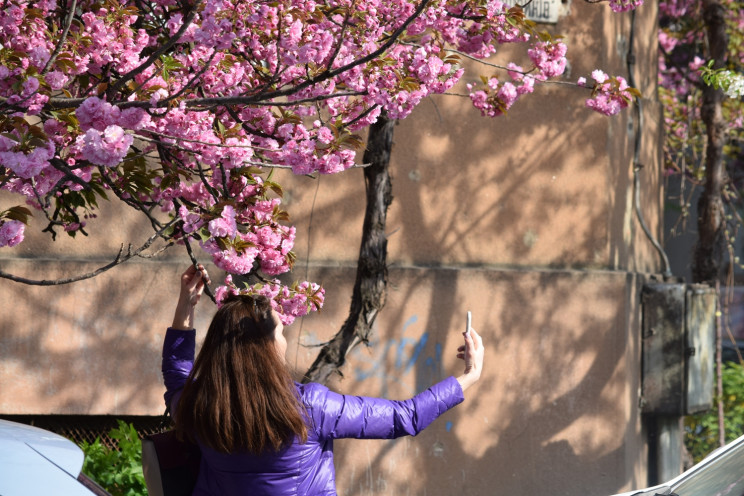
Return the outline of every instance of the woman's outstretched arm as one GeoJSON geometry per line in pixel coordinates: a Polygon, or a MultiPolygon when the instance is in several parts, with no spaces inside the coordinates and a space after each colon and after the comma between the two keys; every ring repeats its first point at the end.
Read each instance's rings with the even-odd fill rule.
{"type": "Polygon", "coordinates": [[[484,355],[484,346],[481,336],[471,328],[470,333],[464,336],[464,344],[458,348],[458,358],[465,361],[465,370],[459,378],[450,377],[432,386],[425,391],[408,400],[400,401],[338,394],[319,384],[311,383],[303,386],[304,390],[303,397],[309,412],[313,419],[312,424],[320,438],[377,438],[390,439],[405,435],[415,435],[428,426],[434,419],[464,400],[463,391],[478,381],[483,367],[484,355]]]}
{"type": "Polygon", "coordinates": [[[166,389],[164,397],[166,405],[170,407],[175,411],[175,401],[177,400],[191,370],[193,364],[195,349],[195,333],[193,329],[194,319],[194,309],[199,300],[205,285],[209,283],[209,279],[202,265],[196,267],[192,265],[182,274],[180,281],[180,293],[171,328],[166,333],[163,345],[162,362],[161,368],[166,389]]]}
{"type": "Polygon", "coordinates": [[[209,284],[209,278],[207,273],[202,265],[197,266],[191,265],[181,276],[179,297],[174,316],[173,322],[170,328],[181,330],[189,330],[194,328],[194,309],[198,302],[203,292],[205,284],[209,284]]]}

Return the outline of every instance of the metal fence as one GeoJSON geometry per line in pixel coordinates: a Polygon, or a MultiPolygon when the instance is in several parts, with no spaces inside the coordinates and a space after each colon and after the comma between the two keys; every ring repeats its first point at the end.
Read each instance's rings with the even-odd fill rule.
{"type": "Polygon", "coordinates": [[[117,419],[132,424],[137,431],[140,438],[149,434],[158,432],[163,418],[162,416],[108,416],[100,415],[96,416],[76,415],[0,415],[0,419],[8,420],[33,426],[53,432],[71,440],[79,445],[83,440],[91,444],[97,439],[107,447],[116,448],[116,442],[108,435],[111,430],[118,427],[117,419]]]}

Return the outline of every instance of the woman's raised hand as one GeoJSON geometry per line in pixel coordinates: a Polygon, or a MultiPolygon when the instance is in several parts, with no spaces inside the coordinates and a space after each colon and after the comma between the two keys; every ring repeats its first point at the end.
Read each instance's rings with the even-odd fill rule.
{"type": "Polygon", "coordinates": [[[470,328],[470,332],[463,332],[464,340],[465,344],[459,347],[457,357],[461,359],[465,362],[465,369],[463,374],[457,378],[463,390],[465,390],[479,380],[482,371],[484,359],[484,345],[481,337],[474,329],[470,328]]]}
{"type": "Polygon", "coordinates": [[[205,269],[202,265],[195,266],[191,264],[181,276],[179,297],[171,328],[184,330],[193,329],[194,313],[194,309],[199,301],[204,289],[205,285],[210,283],[209,277],[205,269]]]}

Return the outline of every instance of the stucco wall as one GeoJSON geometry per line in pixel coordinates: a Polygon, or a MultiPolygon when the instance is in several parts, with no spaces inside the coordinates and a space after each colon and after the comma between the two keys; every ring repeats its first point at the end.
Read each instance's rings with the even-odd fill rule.
{"type": "MultiPolygon", "coordinates": [[[[394,199],[388,222],[390,282],[386,307],[378,318],[372,346],[355,348],[334,387],[342,392],[404,398],[459,370],[455,355],[466,309],[473,310],[474,325],[483,335],[489,351],[483,381],[467,394],[466,401],[417,438],[394,441],[342,441],[336,446],[339,494],[610,494],[645,484],[645,443],[637,406],[640,368],[638,291],[647,274],[660,271],[658,257],[641,232],[632,209],[633,147],[638,121],[630,111],[609,119],[582,108],[587,91],[563,85],[550,85],[518,103],[507,116],[493,120],[480,118],[463,97],[435,97],[396,127],[392,165],[394,199]]],[[[156,415],[162,411],[159,353],[163,331],[171,320],[178,275],[186,263],[176,246],[152,260],[136,260],[88,281],[46,289],[0,280],[0,413],[156,415]]],[[[297,265],[289,278],[319,281],[328,289],[324,311],[288,327],[289,359],[300,371],[310,364],[320,344],[338,331],[348,312],[364,207],[364,182],[360,169],[318,179],[278,175],[286,190],[285,204],[297,229],[297,265]]],[[[140,242],[149,236],[148,225],[127,213],[107,207],[90,225],[91,237],[69,240],[63,233],[55,244],[30,228],[28,240],[14,250],[0,249],[0,270],[38,280],[87,272],[111,260],[122,243],[140,242]]],[[[630,32],[630,14],[611,15],[606,4],[591,5],[575,2],[555,30],[565,34],[571,55],[570,81],[601,66],[611,73],[626,75],[624,55],[630,32]]],[[[637,12],[635,31],[638,84],[644,94],[641,207],[652,232],[660,234],[661,192],[658,170],[659,108],[655,101],[655,7],[652,1],[637,12]]],[[[204,330],[215,308],[206,301],[196,323],[204,330]]]]}
{"type": "MultiPolygon", "coordinates": [[[[465,403],[440,419],[420,437],[389,442],[342,441],[337,444],[338,484],[342,494],[450,494],[464,486],[466,494],[492,494],[486,490],[498,486],[498,494],[535,494],[543,484],[551,484],[551,494],[608,494],[643,483],[643,444],[637,406],[639,350],[637,297],[640,280],[634,275],[614,271],[522,270],[399,268],[390,272],[391,289],[385,311],[380,315],[372,345],[355,349],[334,388],[343,392],[401,399],[421,391],[433,382],[461,370],[455,357],[466,308],[473,311],[475,327],[483,334],[488,354],[483,380],[467,393],[465,403]]],[[[114,273],[70,286],[68,291],[29,291],[14,295],[14,306],[20,315],[36,316],[11,329],[3,319],[1,412],[9,413],[157,414],[162,407],[158,351],[175,295],[175,285],[182,263],[161,263],[123,266],[114,273]]],[[[312,361],[318,345],[335,333],[345,317],[354,270],[312,266],[309,277],[322,281],[332,292],[324,311],[287,328],[288,359],[300,372],[312,361]]],[[[198,314],[198,327],[203,330],[214,308],[207,301],[198,314]]],[[[42,264],[26,268],[34,275],[50,274],[42,264]]]]}

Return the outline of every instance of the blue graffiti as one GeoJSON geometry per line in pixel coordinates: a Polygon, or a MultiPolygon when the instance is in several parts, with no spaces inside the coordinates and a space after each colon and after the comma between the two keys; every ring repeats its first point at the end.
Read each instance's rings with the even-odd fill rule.
{"type": "Polygon", "coordinates": [[[418,373],[416,388],[421,390],[427,387],[434,382],[438,380],[443,376],[442,371],[442,347],[441,343],[435,343],[435,356],[426,358],[423,369],[419,375],[418,373]]]}
{"type": "Polygon", "coordinates": [[[434,344],[434,356],[423,357],[429,338],[429,333],[425,332],[416,338],[406,336],[407,331],[418,321],[418,317],[414,315],[404,323],[400,337],[388,339],[384,342],[378,339],[370,340],[370,346],[365,348],[356,348],[352,353],[353,357],[355,380],[362,381],[372,378],[379,379],[383,390],[382,394],[387,396],[387,385],[391,382],[404,384],[403,379],[418,365],[417,369],[415,390],[410,393],[415,393],[423,390],[442,377],[442,346],[439,342],[434,344]],[[392,371],[388,365],[391,352],[394,358],[392,371]]]}

